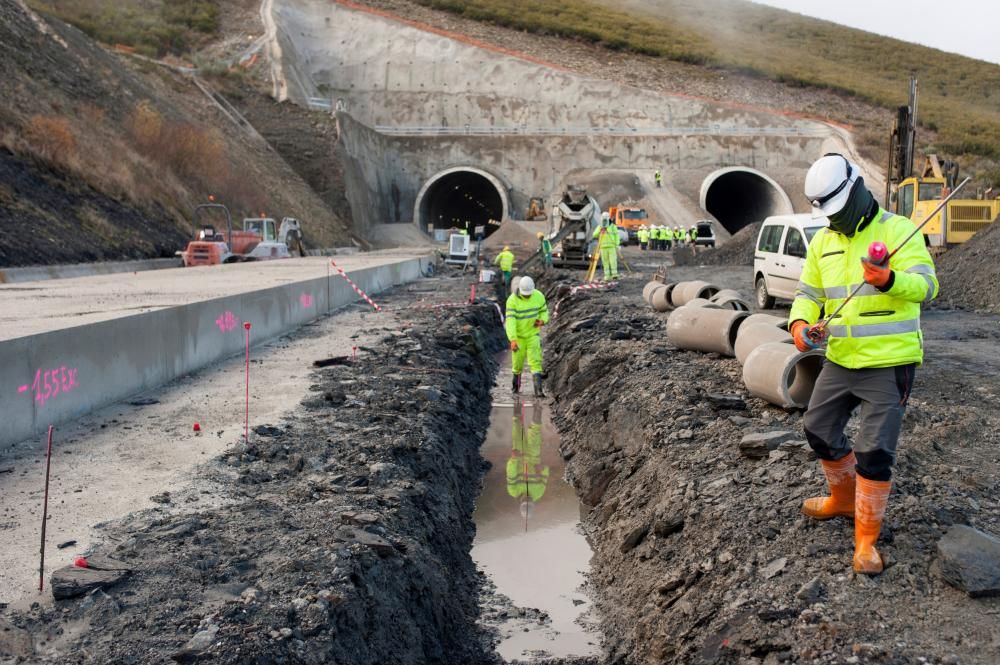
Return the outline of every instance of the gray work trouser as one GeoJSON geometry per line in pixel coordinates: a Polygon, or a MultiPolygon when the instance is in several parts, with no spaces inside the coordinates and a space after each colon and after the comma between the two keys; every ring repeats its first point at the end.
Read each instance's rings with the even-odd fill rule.
{"type": "Polygon", "coordinates": [[[859,433],[853,447],[857,460],[857,473],[870,480],[885,481],[890,479],[903,417],[915,376],[915,364],[884,368],[849,369],[826,360],[816,383],[803,419],[806,436],[811,447],[821,459],[838,460],[849,454],[852,448],[851,442],[843,432],[854,409],[861,404],[859,433]]]}

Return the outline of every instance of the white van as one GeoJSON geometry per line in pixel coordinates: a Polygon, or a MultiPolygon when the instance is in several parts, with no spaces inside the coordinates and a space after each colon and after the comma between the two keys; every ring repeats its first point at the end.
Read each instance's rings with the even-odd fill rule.
{"type": "Polygon", "coordinates": [[[767,309],[774,307],[775,298],[792,300],[803,268],[808,245],[817,232],[830,224],[825,216],[814,220],[810,212],[805,214],[778,215],[765,218],[758,236],[754,258],[755,301],[758,308],[767,309]]]}

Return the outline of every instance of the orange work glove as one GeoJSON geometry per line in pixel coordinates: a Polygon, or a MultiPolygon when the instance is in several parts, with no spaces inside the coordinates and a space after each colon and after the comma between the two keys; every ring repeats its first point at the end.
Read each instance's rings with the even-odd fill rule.
{"type": "Polygon", "coordinates": [[[821,343],[825,340],[826,334],[825,328],[821,339],[817,341],[810,338],[809,333],[812,328],[808,323],[802,320],[796,320],[792,325],[790,331],[792,335],[795,346],[801,352],[806,352],[811,350],[820,348],[821,343]]]}
{"type": "Polygon", "coordinates": [[[511,340],[510,345],[510,347],[513,352],[517,352],[519,348],[519,346],[516,340],[511,340]]]}
{"type": "Polygon", "coordinates": [[[544,322],[540,319],[536,319],[534,323],[534,327],[539,328],[543,326],[544,322]]]}
{"type": "Polygon", "coordinates": [[[861,258],[864,272],[864,281],[869,284],[877,288],[881,289],[887,286],[892,279],[893,273],[892,269],[887,265],[882,265],[876,264],[865,258],[861,258]]]}

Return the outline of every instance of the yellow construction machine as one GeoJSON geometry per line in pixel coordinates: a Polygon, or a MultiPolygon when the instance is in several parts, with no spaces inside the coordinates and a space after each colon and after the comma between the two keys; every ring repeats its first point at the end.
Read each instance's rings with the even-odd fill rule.
{"type": "MultiPolygon", "coordinates": [[[[917,80],[911,77],[909,105],[898,107],[897,116],[890,136],[888,172],[885,198],[888,207],[919,225],[951,191],[958,179],[959,164],[952,161],[941,161],[935,154],[928,154],[919,176],[912,175],[915,149],[917,94],[917,80]]],[[[923,232],[927,244],[934,247],[943,247],[963,243],[998,219],[1000,215],[1000,197],[990,198],[992,188],[976,199],[953,199],[923,227],[923,232]]]]}
{"type": "Polygon", "coordinates": [[[529,207],[526,213],[525,220],[528,221],[545,221],[548,217],[545,208],[544,199],[539,197],[532,197],[529,203],[529,207]]]}
{"type": "MultiPolygon", "coordinates": [[[[984,229],[1000,217],[1000,198],[985,199],[953,199],[928,222],[923,231],[929,245],[944,247],[965,242],[978,232],[984,229]]],[[[924,221],[928,215],[956,184],[959,164],[949,161],[940,162],[935,154],[926,155],[925,164],[920,175],[903,179],[897,187],[895,211],[909,218],[918,225],[924,221]]]]}

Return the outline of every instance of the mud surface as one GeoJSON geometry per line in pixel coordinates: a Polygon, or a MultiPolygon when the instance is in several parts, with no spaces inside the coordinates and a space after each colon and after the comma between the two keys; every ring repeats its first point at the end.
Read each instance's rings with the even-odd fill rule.
{"type": "MultiPolygon", "coordinates": [[[[1000,599],[974,599],[943,581],[935,545],[951,524],[968,524],[991,534],[1000,532],[997,389],[1000,367],[993,350],[1000,336],[997,318],[950,311],[925,315],[927,364],[918,372],[900,443],[895,481],[880,546],[889,568],[873,579],[852,574],[853,527],[844,519],[818,524],[799,515],[800,502],[825,490],[820,471],[802,436],[800,413],[783,411],[747,394],[735,359],[678,350],[665,337],[666,315],[655,314],[640,300],[644,277],[624,279],[618,291],[582,293],[564,302],[549,335],[548,354],[556,423],[562,432],[569,475],[591,512],[583,522],[595,552],[592,579],[610,663],[778,663],[994,663],[1000,661],[1000,599]],[[787,430],[790,441],[761,461],[742,456],[737,445],[746,433],[787,430]]],[[[750,292],[749,269],[673,268],[668,280],[699,278],[750,292]]]]}
{"type": "MultiPolygon", "coordinates": [[[[294,419],[256,428],[248,446],[238,444],[210,464],[205,473],[217,479],[225,508],[200,509],[198,504],[141,511],[105,526],[105,542],[91,556],[91,562],[132,569],[125,581],[84,597],[2,614],[14,638],[31,637],[23,661],[62,663],[157,663],[202,661],[220,663],[476,663],[488,661],[476,622],[479,580],[469,554],[474,530],[470,519],[482,469],[478,449],[487,425],[496,354],[503,347],[495,307],[485,304],[461,309],[405,311],[400,326],[370,330],[383,333],[377,345],[363,351],[357,361],[314,371],[312,393],[294,419]]],[[[429,286],[436,298],[468,293],[466,283],[442,278],[429,286]]]]}
{"type": "Polygon", "coordinates": [[[471,555],[487,579],[482,599],[483,612],[482,623],[494,634],[497,652],[506,659],[531,659],[575,656],[574,663],[594,662],[577,657],[598,654],[599,633],[591,614],[592,602],[586,590],[586,578],[592,553],[580,528],[581,506],[574,488],[565,481],[560,434],[552,424],[546,400],[530,397],[530,389],[515,398],[510,392],[511,375],[509,353],[505,353],[500,364],[501,370],[493,394],[492,420],[480,453],[492,466],[486,473],[474,516],[477,531],[471,555]]]}

